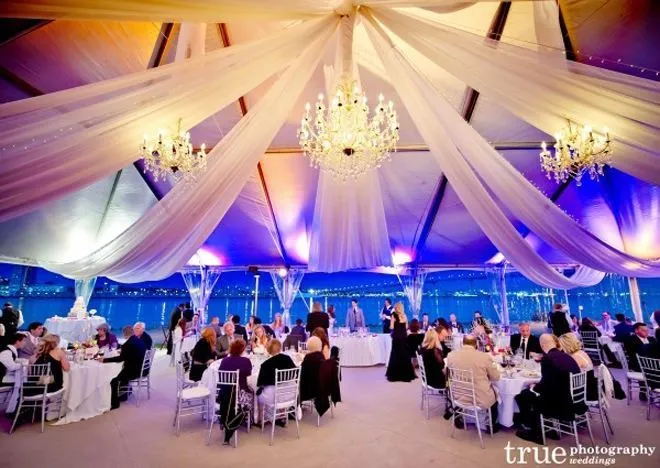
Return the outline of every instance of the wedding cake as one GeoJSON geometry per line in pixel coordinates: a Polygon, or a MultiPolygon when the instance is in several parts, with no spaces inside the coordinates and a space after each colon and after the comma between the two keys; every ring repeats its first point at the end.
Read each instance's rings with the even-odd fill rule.
{"type": "Polygon", "coordinates": [[[70,310],[68,317],[78,319],[87,318],[88,316],[84,298],[80,296],[76,298],[73,306],[70,310]]]}

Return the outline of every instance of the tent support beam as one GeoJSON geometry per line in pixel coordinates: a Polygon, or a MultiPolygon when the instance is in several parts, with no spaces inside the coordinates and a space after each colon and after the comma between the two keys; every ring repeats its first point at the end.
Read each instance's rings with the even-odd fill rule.
{"type": "MultiPolygon", "coordinates": [[[[266,200],[275,232],[275,236],[278,243],[279,250],[286,267],[290,267],[290,261],[283,243],[281,234],[274,211],[273,204],[268,189],[262,164],[258,161],[257,166],[257,170],[262,189],[266,200]]],[[[217,23],[217,31],[222,43],[224,47],[229,47],[232,45],[226,23],[217,23]]],[[[238,103],[242,116],[245,116],[248,112],[248,110],[244,96],[240,96],[238,99],[238,103]]]]}
{"type": "MultiPolygon", "coordinates": [[[[414,250],[414,262],[417,263],[421,260],[426,244],[428,237],[435,222],[449,181],[443,172],[430,205],[429,211],[423,225],[414,250]]],[[[504,30],[511,4],[503,1],[499,4],[492,21],[487,36],[490,40],[499,41],[504,30]]],[[[474,113],[479,95],[478,91],[472,88],[468,87],[466,91],[463,107],[462,116],[469,123],[474,113]]]]}
{"type": "Polygon", "coordinates": [[[14,20],[21,23],[17,28],[7,27],[3,34],[0,34],[0,47],[4,46],[43,27],[52,22],[54,20],[40,20],[27,19],[23,20],[14,20]]]}
{"type": "MultiPolygon", "coordinates": [[[[535,142],[513,142],[490,142],[494,149],[499,150],[540,150],[542,142],[541,141],[535,142]]],[[[405,145],[397,145],[397,152],[407,152],[405,153],[416,152],[424,153],[426,152],[430,152],[429,146],[422,144],[409,144],[405,145]]],[[[265,154],[302,154],[303,150],[298,146],[293,147],[272,147],[266,150],[265,154]]],[[[549,146],[555,143],[553,141],[545,141],[549,146]]],[[[209,149],[207,146],[207,152],[209,149]]]]}

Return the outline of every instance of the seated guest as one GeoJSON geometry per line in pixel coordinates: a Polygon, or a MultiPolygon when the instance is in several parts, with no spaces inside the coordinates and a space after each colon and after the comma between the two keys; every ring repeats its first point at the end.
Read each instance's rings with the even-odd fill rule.
{"type": "Polygon", "coordinates": [[[597,378],[594,372],[594,365],[588,354],[582,350],[582,344],[575,334],[565,334],[558,338],[560,349],[565,353],[570,355],[577,363],[581,371],[587,371],[587,401],[598,401],[598,383],[597,378]]]}
{"type": "Polygon", "coordinates": [[[13,336],[23,324],[24,322],[22,311],[13,307],[12,303],[6,302],[0,312],[0,322],[4,325],[6,336],[13,336]]]}
{"type": "Polygon", "coordinates": [[[570,317],[571,321],[570,328],[572,332],[577,332],[579,331],[579,327],[580,325],[579,320],[577,316],[573,314],[571,314],[570,317]]]}
{"type": "Polygon", "coordinates": [[[235,334],[235,330],[234,325],[232,321],[226,321],[223,327],[224,334],[218,337],[217,340],[216,350],[218,358],[222,359],[228,355],[231,343],[238,339],[242,339],[235,334]]]}
{"type": "Polygon", "coordinates": [[[209,325],[216,333],[216,337],[220,337],[222,334],[222,325],[220,321],[220,317],[215,316],[211,318],[211,321],[209,325]]]}
{"type": "Polygon", "coordinates": [[[407,343],[411,358],[414,358],[420,347],[424,339],[424,335],[420,331],[420,322],[416,319],[412,319],[409,324],[407,339],[407,343]]]}
{"type": "Polygon", "coordinates": [[[153,345],[153,341],[151,337],[145,330],[145,322],[136,322],[133,327],[133,333],[144,342],[146,349],[151,349],[153,345]]]}
{"type": "Polygon", "coordinates": [[[255,317],[252,330],[252,333],[249,334],[251,340],[252,339],[254,338],[254,331],[257,326],[261,326],[264,330],[267,337],[270,339],[275,337],[275,333],[274,331],[269,324],[264,324],[261,318],[257,317],[255,317]]]}
{"type": "Polygon", "coordinates": [[[464,329],[462,325],[457,321],[457,316],[453,313],[451,313],[449,318],[449,322],[448,324],[450,329],[452,333],[464,333],[464,329]]]}
{"type": "Polygon", "coordinates": [[[282,345],[278,339],[272,339],[267,346],[267,352],[271,357],[262,363],[257,380],[257,389],[258,401],[260,408],[265,404],[274,401],[275,390],[276,370],[295,369],[295,364],[289,355],[281,353],[282,345]]]}
{"type": "MultiPolygon", "coordinates": [[[[142,368],[144,359],[147,349],[144,341],[137,335],[133,333],[121,347],[119,356],[101,359],[102,362],[122,362],[123,366],[118,376],[111,380],[111,409],[118,409],[120,400],[119,395],[119,388],[126,385],[129,381],[141,377],[142,368]]],[[[122,400],[126,399],[128,395],[123,395],[122,400]]],[[[124,327],[125,330],[131,327],[124,327]]]]}
{"type": "Polygon", "coordinates": [[[43,325],[39,322],[31,322],[28,327],[27,339],[22,348],[18,352],[18,357],[25,359],[30,359],[34,357],[37,352],[39,348],[40,340],[43,330],[43,325]]]}
{"type": "Polygon", "coordinates": [[[248,322],[245,327],[247,333],[248,333],[250,336],[253,332],[254,327],[257,323],[254,321],[258,318],[254,315],[251,315],[248,320],[248,322]]]}
{"type": "Polygon", "coordinates": [[[109,350],[119,349],[119,346],[117,338],[114,334],[110,333],[108,325],[105,322],[97,327],[97,333],[94,338],[99,348],[106,348],[109,350]]]}
{"type": "Polygon", "coordinates": [[[330,359],[330,346],[329,339],[325,330],[321,327],[317,327],[311,335],[319,338],[322,344],[322,348],[321,350],[325,359],[330,359]]]}
{"type": "Polygon", "coordinates": [[[305,342],[307,338],[306,331],[302,324],[302,320],[298,318],[295,322],[296,324],[292,329],[290,333],[290,335],[297,336],[299,336],[301,341],[305,342]]]}
{"type": "Polygon", "coordinates": [[[248,341],[248,337],[246,329],[240,323],[240,317],[237,315],[233,315],[231,320],[234,325],[235,332],[234,333],[240,337],[247,343],[248,341]]]}
{"type": "Polygon", "coordinates": [[[549,315],[548,326],[552,331],[553,334],[558,337],[562,335],[571,331],[569,322],[566,314],[568,310],[566,305],[558,303],[553,306],[553,312],[549,315]]]}
{"type": "Polygon", "coordinates": [[[251,349],[253,353],[258,354],[265,354],[267,345],[269,341],[269,339],[263,326],[259,324],[255,326],[252,336],[251,343],[251,349]]]}
{"type": "Polygon", "coordinates": [[[312,306],[312,311],[308,314],[306,324],[306,330],[311,334],[317,327],[321,327],[327,332],[329,325],[329,315],[324,312],[322,306],[320,302],[314,302],[312,306]]]}
{"type": "Polygon", "coordinates": [[[58,335],[48,334],[41,342],[36,357],[35,364],[49,364],[53,381],[47,385],[47,392],[55,392],[59,390],[63,387],[63,372],[68,372],[70,369],[70,365],[64,350],[59,347],[60,339],[58,335]]]}
{"type": "Polygon", "coordinates": [[[321,363],[325,360],[322,350],[322,342],[318,337],[312,336],[308,341],[308,351],[301,366],[300,385],[301,385],[300,394],[301,401],[307,401],[316,398],[318,394],[319,376],[321,363]]]}
{"type": "Polygon", "coordinates": [[[498,368],[493,366],[493,362],[489,354],[477,351],[477,338],[471,335],[466,335],[463,339],[463,347],[457,350],[453,350],[448,356],[446,362],[447,367],[462,370],[471,370],[473,378],[477,405],[481,408],[485,409],[490,408],[493,424],[493,431],[499,431],[498,416],[498,407],[496,395],[491,383],[500,379],[500,374],[498,368]]]}
{"type": "Polygon", "coordinates": [[[441,347],[442,343],[436,329],[431,328],[425,333],[421,348],[421,354],[423,361],[428,386],[438,389],[444,389],[446,385],[446,380],[444,371],[445,367],[444,359],[441,347]]]}
{"type": "Polygon", "coordinates": [[[276,338],[280,338],[284,334],[288,334],[289,330],[287,326],[285,326],[280,313],[275,313],[274,320],[271,326],[271,328],[276,338]]]}
{"type": "Polygon", "coordinates": [[[444,342],[451,337],[450,330],[447,322],[443,321],[443,323],[438,323],[434,328],[438,336],[440,343],[440,347],[444,358],[446,358],[451,351],[451,349],[444,342]]]}
{"type": "Polygon", "coordinates": [[[638,354],[645,357],[650,357],[656,359],[660,359],[660,328],[656,328],[655,333],[655,341],[653,342],[649,341],[649,343],[641,347],[638,354]]]}
{"type": "Polygon", "coordinates": [[[19,350],[24,346],[27,341],[27,337],[21,333],[15,333],[8,336],[6,340],[7,344],[0,351],[0,386],[13,386],[15,381],[15,372],[21,368],[22,364],[17,361],[19,350]]]}
{"type": "Polygon", "coordinates": [[[6,347],[6,342],[7,338],[5,332],[5,328],[3,324],[1,322],[0,324],[0,349],[3,349],[5,345],[6,347]]]}
{"type": "Polygon", "coordinates": [[[629,370],[639,372],[640,370],[639,363],[637,357],[641,349],[645,346],[655,342],[654,338],[649,336],[648,328],[645,323],[638,322],[633,327],[633,334],[624,344],[629,361],[629,370]]]}
{"type": "Polygon", "coordinates": [[[252,409],[253,403],[253,395],[254,391],[248,386],[247,379],[252,373],[252,365],[250,360],[246,357],[242,356],[246,348],[246,343],[239,336],[230,344],[228,356],[221,360],[219,371],[239,371],[238,381],[240,390],[239,395],[239,403],[252,409]]]}
{"type": "Polygon", "coordinates": [[[602,336],[602,335],[601,331],[597,328],[591,319],[587,317],[586,317],[582,319],[582,322],[579,328],[579,331],[584,332],[584,331],[591,332],[596,332],[596,333],[598,337],[602,336]]]}
{"type": "Polygon", "coordinates": [[[619,313],[615,315],[617,323],[614,327],[614,336],[613,340],[617,342],[624,343],[628,340],[633,333],[633,325],[627,323],[625,315],[619,313]]]}
{"type": "MultiPolygon", "coordinates": [[[[563,421],[572,421],[576,414],[582,414],[587,410],[586,405],[579,407],[574,406],[570,389],[571,374],[581,373],[580,367],[574,358],[558,349],[556,338],[549,334],[542,334],[539,340],[544,355],[541,361],[541,381],[520,393],[515,398],[520,411],[516,418],[518,423],[530,429],[516,431],[516,435],[525,440],[541,444],[541,431],[539,413],[549,418],[557,418],[563,421]]],[[[550,438],[556,438],[557,434],[550,433],[550,438]]]]}
{"type": "Polygon", "coordinates": [[[479,311],[475,311],[473,315],[473,328],[477,326],[482,326],[486,332],[486,334],[490,334],[492,332],[487,325],[486,321],[481,312],[479,311]]]}
{"type": "Polygon", "coordinates": [[[202,330],[201,336],[192,351],[192,363],[189,375],[189,379],[194,382],[201,380],[202,375],[210,363],[211,363],[217,358],[216,347],[216,342],[217,340],[214,329],[207,327],[202,330]]]}
{"type": "MultiPolygon", "coordinates": [[[[613,337],[615,334],[614,328],[617,324],[617,322],[611,318],[610,313],[606,311],[602,313],[602,319],[598,327],[601,331],[605,335],[613,337]]],[[[625,322],[625,317],[624,320],[625,322]]]]}
{"type": "Polygon", "coordinates": [[[511,335],[510,344],[511,349],[514,354],[520,349],[524,359],[530,359],[530,352],[537,353],[542,353],[538,338],[531,334],[531,328],[529,324],[524,322],[519,325],[519,333],[511,335]]]}
{"type": "Polygon", "coordinates": [[[422,319],[420,325],[419,324],[421,332],[426,332],[431,325],[430,324],[429,320],[429,316],[426,312],[422,314],[422,319]]]}

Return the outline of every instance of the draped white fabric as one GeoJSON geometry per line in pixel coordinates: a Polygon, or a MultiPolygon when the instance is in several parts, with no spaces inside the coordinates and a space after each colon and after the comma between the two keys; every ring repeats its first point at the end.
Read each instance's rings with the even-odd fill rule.
{"type": "Polygon", "coordinates": [[[491,288],[490,301],[498,317],[500,323],[505,326],[509,325],[509,317],[506,287],[506,264],[487,270],[488,275],[491,276],[491,288]]]}
{"type": "Polygon", "coordinates": [[[296,269],[288,269],[286,276],[280,276],[279,272],[270,271],[272,281],[283,312],[282,317],[283,322],[287,327],[291,327],[290,313],[290,309],[300,288],[300,285],[305,273],[304,270],[296,269]]]}
{"type": "MultiPolygon", "coordinates": [[[[388,63],[391,80],[398,93],[403,99],[412,118],[459,197],[475,220],[508,260],[529,278],[540,284],[564,289],[584,285],[557,272],[527,244],[506,217],[475,172],[479,168],[489,166],[487,158],[498,159],[496,174],[485,174],[486,170],[478,172],[487,184],[493,184],[494,192],[500,182],[497,178],[507,179],[515,169],[508,164],[502,164],[502,157],[469,126],[442,97],[437,95],[430,83],[417,73],[403,56],[395,50],[380,27],[367,21],[367,30],[384,63],[388,63]]],[[[518,188],[508,179],[502,192],[510,190],[515,196],[511,198],[498,190],[495,194],[501,200],[506,200],[508,208],[525,223],[533,222],[532,230],[542,238],[546,235],[561,239],[562,245],[553,245],[563,251],[570,250],[569,256],[587,259],[586,265],[595,266],[602,271],[643,271],[650,276],[659,274],[655,262],[640,260],[622,253],[600,241],[580,227],[525,180],[527,187],[521,188],[522,193],[516,192],[518,188]],[[573,234],[590,247],[597,248],[597,252],[588,251],[584,244],[578,246],[573,234]],[[542,219],[544,226],[537,226],[536,216],[542,219]],[[570,228],[562,230],[557,228],[557,223],[570,228]],[[530,203],[529,197],[539,201],[535,204],[530,203]],[[548,212],[553,213],[553,218],[548,218],[548,212]]]]}
{"type": "Polygon", "coordinates": [[[628,282],[632,309],[635,317],[635,321],[644,323],[645,319],[643,315],[643,311],[641,301],[640,293],[640,289],[636,278],[632,277],[628,277],[628,282]]]}
{"type": "Polygon", "coordinates": [[[92,295],[97,281],[96,277],[85,279],[79,279],[75,280],[74,287],[75,294],[76,298],[83,297],[86,306],[87,306],[92,295]]]}
{"type": "Polygon", "coordinates": [[[196,312],[200,312],[200,324],[206,324],[206,310],[209,299],[213,291],[215,285],[219,279],[222,271],[218,268],[204,265],[186,267],[181,271],[181,275],[191,298],[193,308],[196,312]]]}
{"type": "Polygon", "coordinates": [[[114,240],[98,250],[75,261],[63,264],[45,264],[46,268],[70,277],[107,276],[120,282],[137,282],[147,278],[158,279],[169,276],[186,263],[208,237],[234,201],[259,160],[286,118],[317,64],[327,40],[334,32],[338,23],[337,16],[314,22],[318,37],[306,46],[304,51],[271,87],[264,97],[256,105],[209,154],[208,168],[193,188],[180,184],[176,186],[138,221],[114,240]]]}
{"type": "Polygon", "coordinates": [[[138,157],[138,148],[145,132],[153,136],[158,130],[172,127],[181,117],[183,128],[190,128],[231,103],[289,64],[329,24],[327,19],[307,22],[261,41],[221,49],[210,54],[119,78],[25,100],[0,105],[0,139],[2,146],[0,153],[0,222],[28,212],[49,201],[81,188],[128,165],[138,157]],[[223,79],[208,79],[209,76],[221,76],[223,79]]]}
{"type": "Polygon", "coordinates": [[[207,23],[183,23],[180,28],[175,56],[175,62],[178,62],[187,58],[204,55],[206,48],[206,41],[207,23]]]}
{"type": "Polygon", "coordinates": [[[593,67],[574,63],[567,65],[557,51],[535,51],[513,45],[485,40],[481,37],[420,17],[389,9],[380,9],[373,12],[376,19],[418,51],[450,73],[528,122],[550,134],[554,134],[566,125],[566,119],[601,130],[604,126],[611,128],[615,139],[614,166],[639,178],[660,185],[660,157],[657,152],[660,142],[660,84],[640,78],[635,79],[636,86],[629,85],[631,79],[618,79],[616,72],[598,71],[596,79],[589,76],[593,67]],[[613,76],[614,85],[600,78],[613,76]]]}
{"type": "Polygon", "coordinates": [[[408,300],[411,308],[412,316],[418,319],[422,304],[424,283],[427,275],[427,270],[421,268],[415,267],[408,270],[405,275],[397,275],[403,289],[404,294],[408,300]]]}

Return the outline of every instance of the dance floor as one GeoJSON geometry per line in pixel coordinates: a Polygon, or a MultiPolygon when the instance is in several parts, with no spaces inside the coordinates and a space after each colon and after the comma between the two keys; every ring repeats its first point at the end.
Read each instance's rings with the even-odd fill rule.
{"type": "MultiPolygon", "coordinates": [[[[23,425],[11,436],[7,435],[8,421],[2,420],[0,467],[43,466],[54,468],[91,465],[95,468],[118,467],[230,466],[251,467],[374,467],[472,466],[489,468],[507,466],[504,447],[509,440],[515,447],[534,446],[516,438],[512,431],[503,431],[486,440],[486,449],[480,450],[476,430],[458,431],[455,439],[450,439],[450,426],[437,411],[428,422],[419,408],[419,380],[412,383],[388,383],[384,377],[384,367],[343,369],[342,393],[344,401],[335,411],[335,418],[324,417],[320,428],[315,427],[315,418],[306,412],[301,425],[301,437],[297,440],[294,425],[285,429],[277,428],[274,447],[268,446],[268,434],[253,430],[250,434],[240,431],[238,449],[222,446],[220,433],[216,431],[212,446],[205,446],[206,425],[197,417],[184,419],[181,436],[177,437],[172,429],[174,383],[174,369],[167,366],[168,359],[159,354],[154,371],[152,399],[137,408],[132,400],[117,410],[90,420],[59,427],[48,426],[42,435],[38,425],[23,425]]],[[[656,410],[651,421],[645,421],[645,410],[637,400],[628,408],[624,401],[614,401],[612,412],[615,433],[612,445],[617,446],[657,445],[660,428],[660,413],[656,410]]],[[[652,457],[617,457],[616,466],[660,467],[660,454],[656,452],[652,457]]],[[[594,432],[598,445],[604,445],[600,423],[593,421],[594,432]]],[[[571,446],[567,438],[560,442],[550,441],[550,447],[571,446]]]]}

